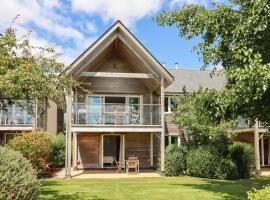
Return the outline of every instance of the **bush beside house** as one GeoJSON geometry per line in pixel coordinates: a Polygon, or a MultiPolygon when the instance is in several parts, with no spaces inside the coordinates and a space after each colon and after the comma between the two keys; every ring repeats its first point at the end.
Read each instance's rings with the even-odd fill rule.
{"type": "Polygon", "coordinates": [[[243,178],[241,179],[249,178],[251,174],[252,168],[254,164],[254,154],[253,149],[250,144],[245,143],[241,142],[234,142],[233,144],[229,146],[229,156],[235,164],[237,168],[237,174],[238,178],[243,178]]]}
{"type": "Polygon", "coordinates": [[[183,146],[171,145],[170,145],[166,148],[165,153],[165,175],[168,176],[177,176],[186,174],[187,166],[186,167],[186,162],[187,148],[183,146]]]}
{"type": "Polygon", "coordinates": [[[20,153],[4,147],[0,147],[0,199],[11,200],[30,200],[28,199],[34,200],[38,199],[40,183],[36,177],[36,172],[29,161],[23,157],[20,153]]]}
{"type": "Polygon", "coordinates": [[[49,133],[45,132],[28,132],[30,133],[25,133],[21,135],[17,136],[8,143],[7,147],[16,151],[20,152],[25,158],[29,160],[32,165],[37,171],[39,175],[42,175],[45,171],[47,169],[50,155],[51,151],[52,141],[52,137],[49,133]]]}
{"type": "Polygon", "coordinates": [[[58,135],[53,138],[52,146],[51,157],[51,161],[53,166],[56,167],[63,167],[65,163],[65,135],[63,133],[59,133],[58,135]]]}

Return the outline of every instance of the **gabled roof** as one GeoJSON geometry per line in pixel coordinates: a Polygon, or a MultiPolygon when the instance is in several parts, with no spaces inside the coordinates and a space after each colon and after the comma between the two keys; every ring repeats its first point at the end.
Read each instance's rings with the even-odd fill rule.
{"type": "Polygon", "coordinates": [[[148,51],[130,31],[123,25],[121,21],[118,21],[114,24],[89,47],[65,70],[65,74],[70,75],[78,75],[86,66],[88,61],[102,51],[102,49],[109,45],[109,43],[116,39],[125,40],[125,42],[137,51],[137,55],[141,55],[141,59],[145,59],[145,63],[147,63],[148,67],[152,69],[155,73],[157,75],[165,78],[165,85],[169,85],[173,82],[174,78],[167,69],[163,67],[159,61],[148,51]]]}
{"type": "Polygon", "coordinates": [[[224,87],[226,83],[226,79],[224,75],[218,75],[216,74],[211,77],[211,72],[213,71],[205,70],[197,70],[177,69],[168,69],[169,72],[174,76],[174,80],[175,80],[170,86],[165,89],[165,92],[171,94],[179,93],[183,92],[183,87],[185,87],[186,91],[189,92],[193,92],[197,91],[201,87],[205,89],[207,88],[210,89],[222,90],[224,87]]]}

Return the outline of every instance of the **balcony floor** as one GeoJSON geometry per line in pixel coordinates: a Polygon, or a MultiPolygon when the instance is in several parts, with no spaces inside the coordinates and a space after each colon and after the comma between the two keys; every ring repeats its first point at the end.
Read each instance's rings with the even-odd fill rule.
{"type": "Polygon", "coordinates": [[[71,130],[73,132],[161,132],[162,130],[162,126],[160,125],[93,125],[72,125],[71,130]]]}

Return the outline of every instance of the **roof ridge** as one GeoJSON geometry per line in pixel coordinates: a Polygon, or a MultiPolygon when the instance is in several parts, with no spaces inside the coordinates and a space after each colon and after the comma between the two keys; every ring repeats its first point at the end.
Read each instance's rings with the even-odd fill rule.
{"type": "Polygon", "coordinates": [[[181,68],[177,69],[173,68],[166,68],[169,70],[173,70],[178,71],[176,70],[181,71],[181,70],[184,71],[213,71],[209,69],[185,69],[181,68]]]}

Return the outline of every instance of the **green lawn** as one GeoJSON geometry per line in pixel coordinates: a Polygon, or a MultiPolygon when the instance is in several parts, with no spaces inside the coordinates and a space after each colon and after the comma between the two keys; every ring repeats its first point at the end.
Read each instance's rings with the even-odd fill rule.
{"type": "Polygon", "coordinates": [[[41,200],[78,200],[82,199],[91,200],[105,200],[109,199],[122,200],[126,199],[130,200],[133,199],[146,200],[150,199],[157,200],[169,199],[194,200],[203,200],[205,199],[210,200],[223,199],[228,200],[237,199],[246,199],[246,192],[253,187],[257,188],[270,183],[270,178],[263,178],[234,181],[221,181],[188,177],[163,177],[159,178],[144,178],[122,179],[90,179],[86,180],[74,179],[67,180],[49,179],[42,180],[41,200]]]}

